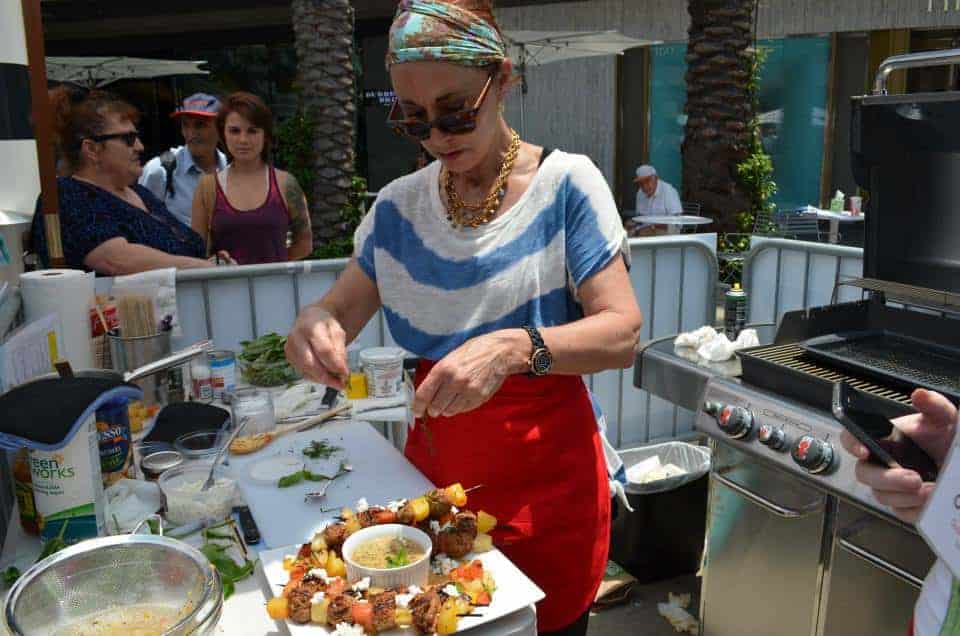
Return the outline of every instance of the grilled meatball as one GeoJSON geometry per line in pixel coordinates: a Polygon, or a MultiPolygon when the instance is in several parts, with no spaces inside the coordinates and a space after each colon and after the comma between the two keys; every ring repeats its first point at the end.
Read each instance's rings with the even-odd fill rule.
{"type": "Polygon", "coordinates": [[[444,490],[436,489],[426,495],[430,510],[429,519],[439,520],[445,516],[451,511],[452,505],[444,490]]]}
{"type": "Polygon", "coordinates": [[[345,594],[341,594],[331,599],[327,612],[327,622],[333,626],[343,622],[352,622],[352,607],[356,600],[352,596],[345,594]]]}
{"type": "Polygon", "coordinates": [[[396,626],[396,593],[391,591],[387,591],[373,596],[370,599],[373,610],[373,623],[375,631],[379,632],[390,630],[396,626]]]}
{"type": "Polygon", "coordinates": [[[439,612],[441,605],[441,599],[438,593],[434,590],[430,590],[417,595],[409,602],[409,609],[411,610],[414,627],[422,634],[431,634],[435,632],[439,612]]]}
{"type": "Polygon", "coordinates": [[[311,600],[314,593],[307,591],[302,585],[288,595],[288,605],[290,618],[295,622],[301,624],[305,624],[311,622],[311,600]]]}
{"type": "Polygon", "coordinates": [[[455,516],[451,526],[442,531],[438,538],[438,546],[440,551],[455,559],[462,557],[471,551],[478,532],[476,516],[471,511],[458,512],[455,516]]]}
{"type": "Polygon", "coordinates": [[[399,523],[407,525],[413,525],[416,521],[413,507],[411,502],[408,501],[397,513],[397,519],[399,523]]]}
{"type": "Polygon", "coordinates": [[[378,515],[385,509],[380,507],[370,507],[369,509],[362,512],[358,512],[356,516],[362,528],[371,527],[369,526],[377,525],[378,515]]]}
{"type": "Polygon", "coordinates": [[[342,545],[346,538],[346,526],[342,523],[337,523],[327,526],[323,531],[323,537],[329,549],[334,549],[342,545]]]}

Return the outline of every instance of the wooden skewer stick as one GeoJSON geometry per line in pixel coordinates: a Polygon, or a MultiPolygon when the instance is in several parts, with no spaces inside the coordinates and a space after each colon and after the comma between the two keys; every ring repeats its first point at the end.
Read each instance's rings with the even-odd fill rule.
{"type": "Polygon", "coordinates": [[[464,490],[465,494],[476,490],[484,487],[484,484],[479,484],[467,489],[464,490]]]}

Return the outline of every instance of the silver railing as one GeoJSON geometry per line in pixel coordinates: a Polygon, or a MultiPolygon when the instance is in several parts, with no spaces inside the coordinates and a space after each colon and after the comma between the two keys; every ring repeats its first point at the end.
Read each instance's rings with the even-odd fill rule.
{"type": "MultiPolygon", "coordinates": [[[[241,341],[273,331],[287,333],[301,307],[320,298],[332,285],[347,262],[346,258],[251,266],[180,271],[177,276],[178,303],[183,333],[181,342],[190,342],[205,338],[213,339],[218,348],[238,350],[241,341]]],[[[642,338],[647,340],[698,327],[714,321],[714,286],[717,274],[717,261],[710,246],[692,236],[669,236],[630,240],[632,267],[630,275],[634,290],[645,316],[642,338]]],[[[693,415],[633,387],[631,370],[611,370],[586,378],[605,413],[610,441],[618,446],[638,444],[673,437],[691,430],[693,415]]],[[[378,313],[358,336],[357,347],[394,344],[382,312],[378,313]]]]}
{"type": "MultiPolygon", "coordinates": [[[[755,238],[753,246],[744,259],[743,286],[748,294],[749,321],[777,323],[786,311],[831,304],[833,292],[839,279],[862,276],[863,252],[861,248],[775,238],[755,238]]],[[[861,295],[857,289],[842,286],[838,291],[837,302],[846,302],[859,299],[861,295]]]]}

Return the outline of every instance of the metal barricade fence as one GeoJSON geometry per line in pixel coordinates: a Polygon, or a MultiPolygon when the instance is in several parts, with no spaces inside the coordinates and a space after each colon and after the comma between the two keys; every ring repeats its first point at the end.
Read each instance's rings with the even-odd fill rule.
{"type": "MultiPolygon", "coordinates": [[[[239,267],[180,271],[177,275],[178,308],[183,334],[177,344],[184,344],[208,337],[220,348],[239,350],[241,341],[273,331],[286,334],[302,307],[320,298],[331,286],[347,263],[347,258],[239,267]]],[[[632,266],[630,277],[644,316],[642,339],[647,340],[714,323],[714,287],[717,275],[717,259],[706,243],[691,237],[672,236],[630,240],[632,266]]],[[[618,447],[674,437],[692,429],[692,414],[632,386],[632,370],[612,370],[590,376],[587,380],[604,412],[609,440],[618,447]]],[[[360,347],[394,344],[382,313],[378,312],[357,338],[360,347]]],[[[395,444],[402,444],[404,430],[389,436],[395,444]]]]}
{"type": "MultiPolygon", "coordinates": [[[[784,313],[797,309],[831,304],[834,287],[841,278],[862,276],[863,252],[861,248],[786,239],[754,237],[753,246],[744,259],[743,286],[748,293],[749,323],[778,323],[784,313]]],[[[860,298],[860,290],[845,285],[838,290],[837,302],[849,302],[860,298]]]]}

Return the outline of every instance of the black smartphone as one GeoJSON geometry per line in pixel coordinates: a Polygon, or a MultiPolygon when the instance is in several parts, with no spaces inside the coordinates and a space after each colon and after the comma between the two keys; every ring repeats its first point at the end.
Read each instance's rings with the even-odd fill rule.
{"type": "Polygon", "coordinates": [[[242,532],[245,543],[249,545],[260,543],[261,536],[258,528],[248,507],[244,506],[235,507],[234,510],[238,515],[239,524],[242,532]]]}
{"type": "Polygon", "coordinates": [[[832,412],[835,419],[870,451],[869,461],[892,468],[904,468],[916,471],[924,481],[936,481],[937,471],[936,463],[908,437],[900,432],[888,418],[871,410],[860,393],[846,382],[838,382],[833,384],[832,405],[832,412]]]}

